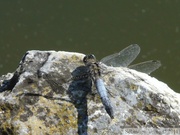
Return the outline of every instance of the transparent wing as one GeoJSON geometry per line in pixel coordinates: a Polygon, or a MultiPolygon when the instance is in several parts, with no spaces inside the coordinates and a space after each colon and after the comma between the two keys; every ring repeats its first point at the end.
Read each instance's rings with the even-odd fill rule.
{"type": "Polygon", "coordinates": [[[156,60],[149,60],[151,61],[147,61],[132,65],[127,68],[133,69],[137,71],[138,71],[149,74],[157,69],[161,66],[161,62],[156,60]]]}
{"type": "Polygon", "coordinates": [[[140,49],[139,45],[135,44],[133,44],[129,46],[124,49],[118,53],[113,54],[105,57],[102,59],[101,58],[101,62],[102,62],[107,65],[109,66],[120,67],[118,66],[126,67],[136,58],[140,51],[140,49]]]}

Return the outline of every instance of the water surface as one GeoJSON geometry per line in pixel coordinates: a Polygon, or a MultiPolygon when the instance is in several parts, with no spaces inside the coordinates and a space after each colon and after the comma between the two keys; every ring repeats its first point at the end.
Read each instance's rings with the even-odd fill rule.
{"type": "Polygon", "coordinates": [[[78,1],[60,1],[56,0],[52,1],[42,0],[37,1],[35,0],[28,1],[20,0],[14,0],[13,2],[7,1],[0,1],[0,7],[1,11],[0,16],[1,19],[0,24],[0,75],[15,71],[22,56],[29,50],[60,50],[78,52],[87,54],[92,53],[99,59],[107,55],[117,52],[127,46],[135,43],[141,45],[141,53],[135,63],[147,60],[156,59],[160,60],[163,66],[151,75],[166,83],[173,89],[180,92],[179,85],[180,87],[180,7],[179,9],[180,1],[176,0],[139,1],[78,1]]]}

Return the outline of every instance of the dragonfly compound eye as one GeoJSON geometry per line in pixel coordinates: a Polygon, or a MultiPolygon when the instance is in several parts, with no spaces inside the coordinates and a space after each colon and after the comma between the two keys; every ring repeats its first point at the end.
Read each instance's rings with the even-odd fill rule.
{"type": "Polygon", "coordinates": [[[96,62],[96,57],[92,54],[88,55],[87,55],[83,58],[83,62],[86,64],[88,63],[92,63],[96,62]]]}
{"type": "Polygon", "coordinates": [[[96,60],[96,57],[92,54],[91,53],[88,57],[89,59],[93,59],[96,60]]]}

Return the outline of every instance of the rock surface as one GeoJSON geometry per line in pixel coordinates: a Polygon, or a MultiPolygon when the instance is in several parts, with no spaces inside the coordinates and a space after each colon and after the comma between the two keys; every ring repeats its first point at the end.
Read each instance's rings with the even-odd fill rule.
{"type": "Polygon", "coordinates": [[[28,51],[22,59],[16,71],[3,76],[0,78],[1,82],[0,105],[0,134],[36,135],[53,135],[76,134],[92,134],[94,135],[107,134],[111,135],[116,134],[129,134],[129,132],[137,132],[143,134],[162,134],[164,128],[180,128],[180,94],[176,93],[165,84],[148,75],[131,69],[119,67],[109,67],[101,63],[102,73],[102,77],[109,94],[115,114],[115,118],[111,119],[104,108],[93,84],[91,89],[91,80],[85,75],[86,71],[82,61],[84,54],[65,52],[61,51],[57,52],[53,51],[37,51],[28,51]],[[84,78],[77,78],[80,76],[84,76],[84,78]],[[3,89],[8,89],[4,91],[3,89]]]}

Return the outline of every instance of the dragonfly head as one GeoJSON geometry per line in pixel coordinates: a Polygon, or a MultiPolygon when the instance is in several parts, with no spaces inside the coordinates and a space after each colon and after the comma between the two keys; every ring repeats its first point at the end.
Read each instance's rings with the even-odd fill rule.
{"type": "Polygon", "coordinates": [[[88,55],[86,55],[83,59],[84,64],[86,65],[91,63],[95,63],[96,61],[96,57],[92,54],[88,55]]]}

